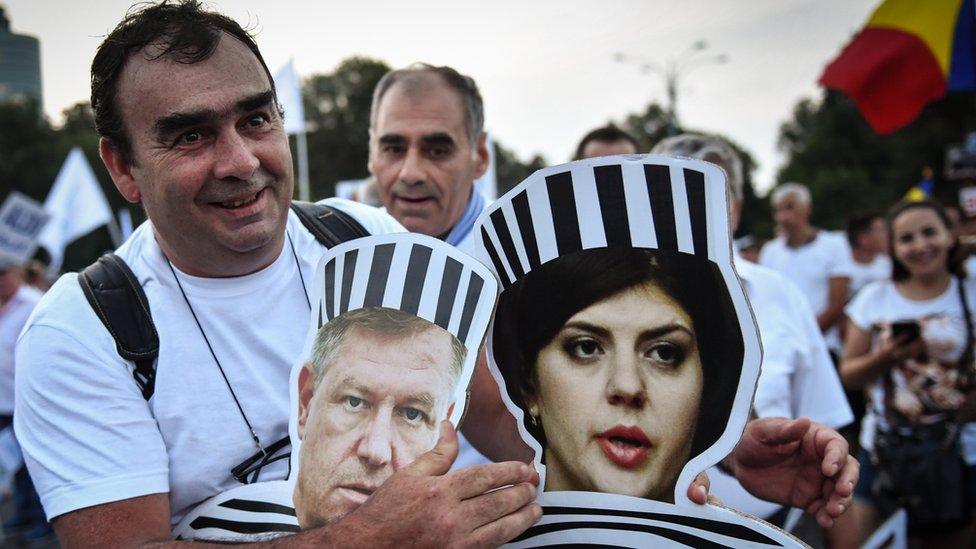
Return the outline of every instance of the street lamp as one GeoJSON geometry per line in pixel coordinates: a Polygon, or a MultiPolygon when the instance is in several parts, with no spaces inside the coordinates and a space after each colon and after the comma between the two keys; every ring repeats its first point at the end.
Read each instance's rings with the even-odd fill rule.
{"type": "Polygon", "coordinates": [[[621,53],[614,53],[613,57],[616,62],[635,64],[643,74],[656,74],[664,78],[667,96],[668,136],[678,134],[677,116],[676,111],[679,80],[695,69],[710,65],[718,65],[727,63],[729,59],[726,54],[707,55],[703,53],[709,48],[705,40],[698,40],[691,44],[676,56],[669,57],[663,66],[648,57],[621,53]]]}

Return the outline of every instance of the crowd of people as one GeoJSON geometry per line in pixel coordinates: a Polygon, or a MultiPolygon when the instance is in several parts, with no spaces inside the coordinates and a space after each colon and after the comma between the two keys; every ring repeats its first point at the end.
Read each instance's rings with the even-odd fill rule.
{"type": "MultiPolygon", "coordinates": [[[[192,1],[160,2],[129,13],[99,47],[92,65],[92,99],[102,159],[121,195],[144,208],[149,219],[116,252],[144,293],[160,341],[149,394],[133,380],[135,365],[119,348],[74,274],[63,275],[42,300],[20,264],[0,263],[0,429],[13,424],[27,465],[14,482],[17,514],[3,528],[35,539],[49,534],[49,518],[62,544],[128,546],[170,541],[172,528],[201,501],[239,485],[235,465],[288,434],[290,370],[303,345],[310,303],[305,286],[325,250],[292,210],[292,163],[270,74],[254,39],[235,22],[192,1]]],[[[807,512],[832,547],[857,547],[892,511],[907,509],[911,538],[929,546],[963,547],[973,543],[976,496],[976,379],[972,309],[976,304],[976,281],[967,274],[966,226],[935,201],[899,202],[886,214],[871,211],[851,216],[845,234],[814,227],[810,189],[794,183],[777,186],[770,195],[777,236],[760,247],[756,241],[738,241],[734,264],[758,326],[764,352],[750,421],[735,452],[689,486],[688,499],[703,505],[708,497],[786,527],[793,508],[807,512]]],[[[397,471],[361,505],[338,520],[311,520],[315,527],[289,538],[295,543],[387,544],[407,538],[420,545],[498,545],[515,537],[539,519],[531,457],[482,355],[474,374],[468,411],[459,433],[442,428],[436,447],[397,471]]],[[[476,245],[475,222],[489,204],[472,186],[488,167],[483,101],[474,80],[448,67],[416,64],[384,75],[372,98],[368,168],[382,209],[335,198],[321,202],[347,214],[372,234],[408,231],[434,236],[472,255],[476,245]]],[[[642,152],[695,158],[719,165],[726,175],[733,229],[742,214],[744,177],[741,159],[721,138],[689,134],[670,137],[644,152],[632,136],[612,125],[585,134],[575,159],[642,152]]],[[[545,303],[580,288],[537,287],[523,298],[545,303]]],[[[287,477],[287,459],[263,467],[262,480],[287,477]]],[[[710,300],[691,295],[684,307],[706,317],[710,300]]],[[[499,315],[516,315],[523,302],[500,303],[499,315]]],[[[628,486],[642,494],[667,492],[670,486],[628,486]]],[[[555,336],[537,338],[536,355],[555,336]]],[[[547,447],[553,461],[567,448],[547,447]]],[[[579,488],[565,471],[566,489],[579,488]]]]}

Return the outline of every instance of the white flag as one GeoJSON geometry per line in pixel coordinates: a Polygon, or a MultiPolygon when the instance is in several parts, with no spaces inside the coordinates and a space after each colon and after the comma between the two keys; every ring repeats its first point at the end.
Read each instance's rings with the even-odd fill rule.
{"type": "Polygon", "coordinates": [[[290,60],[285,66],[278,70],[274,76],[277,98],[285,113],[284,126],[286,133],[290,135],[305,132],[305,120],[302,100],[300,80],[294,67],[294,61],[290,60]]]}
{"type": "Polygon", "coordinates": [[[39,237],[39,243],[51,254],[51,266],[57,268],[61,265],[65,248],[69,243],[103,225],[109,224],[113,221],[111,209],[95,175],[80,148],[75,147],[69,153],[44,203],[45,210],[51,214],[51,219],[39,237]]]}

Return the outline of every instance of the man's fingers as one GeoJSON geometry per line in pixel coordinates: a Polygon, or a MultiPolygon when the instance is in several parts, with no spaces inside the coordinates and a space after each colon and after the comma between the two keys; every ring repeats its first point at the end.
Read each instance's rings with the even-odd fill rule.
{"type": "Polygon", "coordinates": [[[530,503],[522,508],[495,521],[484,525],[474,530],[472,537],[471,545],[481,547],[497,547],[509,541],[522,533],[542,517],[542,509],[537,503],[530,503]]]}
{"type": "Polygon", "coordinates": [[[810,422],[809,418],[799,418],[794,420],[790,420],[785,418],[763,418],[750,421],[750,428],[756,429],[756,435],[761,442],[767,445],[782,445],[792,443],[800,440],[809,428],[810,422]]]}
{"type": "Polygon", "coordinates": [[[448,472],[458,453],[458,444],[456,432],[452,424],[445,419],[440,425],[440,435],[437,443],[434,448],[415,459],[405,470],[417,476],[440,476],[448,472]]]}
{"type": "Polygon", "coordinates": [[[849,447],[847,441],[834,430],[826,428],[820,428],[815,434],[814,438],[817,454],[823,456],[821,463],[821,471],[824,476],[833,477],[839,472],[841,472],[848,459],[854,459],[849,456],[849,447]]]}
{"type": "Polygon", "coordinates": [[[472,466],[451,473],[451,489],[458,499],[466,499],[478,496],[500,487],[522,483],[538,483],[538,478],[533,467],[521,462],[513,461],[472,466]]]}
{"type": "Polygon", "coordinates": [[[858,481],[859,477],[860,465],[856,458],[851,456],[847,456],[843,467],[835,481],[835,491],[842,496],[851,496],[858,481]]]}
{"type": "Polygon", "coordinates": [[[708,494],[710,487],[710,480],[705,472],[701,472],[696,477],[689,487],[687,497],[694,503],[701,505],[708,503],[708,494]]]}
{"type": "Polygon", "coordinates": [[[536,486],[530,483],[522,483],[499,489],[465,500],[462,504],[466,516],[471,518],[472,530],[500,519],[523,508],[534,500],[536,496],[536,486]]]}

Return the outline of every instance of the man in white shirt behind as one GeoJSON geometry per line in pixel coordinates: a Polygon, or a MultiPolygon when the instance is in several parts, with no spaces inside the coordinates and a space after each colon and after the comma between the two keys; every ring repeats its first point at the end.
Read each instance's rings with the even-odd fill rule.
{"type": "Polygon", "coordinates": [[[809,188],[797,183],[786,183],[776,188],[772,193],[771,199],[776,226],[779,236],[765,245],[760,254],[760,264],[776,271],[795,283],[806,298],[816,315],[818,325],[825,336],[829,349],[839,356],[841,341],[838,327],[843,317],[843,308],[847,300],[851,274],[851,263],[847,246],[841,237],[829,233],[811,225],[810,220],[812,204],[809,188]]]}
{"type": "MultiPolygon", "coordinates": [[[[752,411],[759,418],[781,417],[794,418],[805,416],[837,430],[852,422],[853,416],[813,313],[796,285],[774,271],[747,261],[736,253],[734,264],[748,297],[757,322],[763,347],[763,358],[752,411]]],[[[729,145],[719,138],[690,134],[667,138],[652,149],[652,153],[686,156],[715,163],[726,172],[731,201],[731,220],[734,231],[741,217],[743,176],[740,158],[729,145]]],[[[708,471],[713,493],[729,506],[766,519],[773,519],[783,506],[751,496],[732,476],[716,467],[708,471]]]]}

